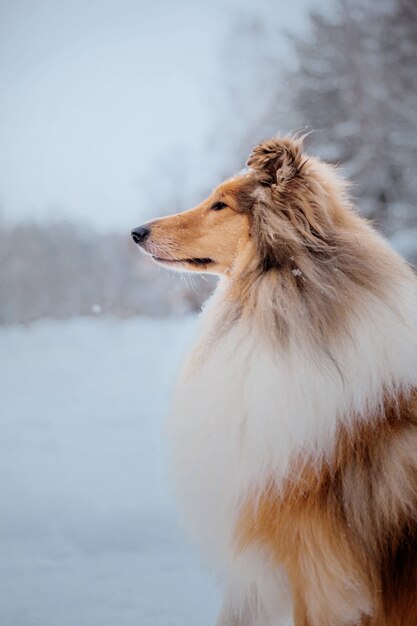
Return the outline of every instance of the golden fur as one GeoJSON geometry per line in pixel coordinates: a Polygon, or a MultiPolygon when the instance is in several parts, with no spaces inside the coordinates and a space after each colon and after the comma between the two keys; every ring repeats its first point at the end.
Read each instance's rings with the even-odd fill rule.
{"type": "MultiPolygon", "coordinates": [[[[252,319],[262,330],[265,341],[283,350],[299,326],[307,350],[326,349],[328,342],[342,342],[356,316],[360,317],[363,298],[382,302],[394,311],[398,305],[389,287],[401,281],[413,281],[410,270],[356,212],[347,199],[345,186],[331,167],[303,153],[301,139],[288,137],[266,141],[255,148],[248,162],[249,170],[217,187],[208,199],[192,210],[150,222],[150,235],[142,245],[156,260],[174,267],[224,274],[229,277],[225,310],[213,338],[216,342],[240,318],[252,319]]],[[[276,485],[274,476],[246,499],[236,529],[236,552],[262,544],[286,569],[293,589],[295,626],[417,626],[417,392],[411,388],[393,396],[389,389],[379,411],[360,420],[350,419],[349,425],[340,426],[332,453],[317,466],[316,460],[300,455],[292,459],[292,469],[283,485],[276,485]],[[345,623],[343,615],[352,616],[345,623]]]]}
{"type": "Polygon", "coordinates": [[[318,470],[303,459],[299,468],[296,461],[292,474],[282,489],[277,490],[273,483],[247,503],[239,522],[237,550],[241,550],[253,542],[265,543],[278,561],[286,565],[294,593],[296,626],[315,624],[330,626],[341,623],[340,618],[352,605],[373,607],[373,617],[362,617],[363,623],[375,626],[411,626],[417,624],[417,465],[416,461],[417,439],[417,392],[411,392],[409,396],[386,402],[383,412],[351,432],[345,428],[340,430],[333,455],[318,470]]]}
{"type": "Polygon", "coordinates": [[[345,185],[330,166],[303,154],[301,139],[285,138],[265,142],[255,149],[248,162],[250,170],[218,186],[209,197],[196,208],[150,222],[152,236],[142,245],[157,261],[175,268],[224,274],[233,278],[230,293],[230,320],[244,314],[252,314],[257,308],[256,303],[261,297],[262,305],[256,313],[265,317],[266,335],[271,336],[270,322],[275,325],[273,332],[284,340],[288,335],[288,326],[302,320],[311,324],[311,332],[327,341],[329,336],[340,330],[347,310],[351,310],[365,288],[377,296],[382,293],[381,282],[396,276],[402,261],[394,257],[382,241],[367,236],[370,228],[348,202],[345,185]],[[268,184],[269,171],[280,172],[276,182],[268,184]],[[222,211],[212,209],[219,201],[226,205],[222,211]]]}

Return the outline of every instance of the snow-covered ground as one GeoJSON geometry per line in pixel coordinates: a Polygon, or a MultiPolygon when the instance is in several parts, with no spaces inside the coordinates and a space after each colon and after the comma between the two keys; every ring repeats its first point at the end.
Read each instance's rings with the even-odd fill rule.
{"type": "Polygon", "coordinates": [[[180,358],[190,340],[195,324],[194,317],[177,320],[139,319],[124,321],[81,319],[65,322],[40,322],[28,328],[12,327],[0,329],[0,395],[1,399],[0,474],[0,625],[7,626],[206,626],[213,624],[219,600],[212,580],[182,536],[169,490],[169,478],[165,475],[162,424],[168,406],[170,390],[180,358]]]}

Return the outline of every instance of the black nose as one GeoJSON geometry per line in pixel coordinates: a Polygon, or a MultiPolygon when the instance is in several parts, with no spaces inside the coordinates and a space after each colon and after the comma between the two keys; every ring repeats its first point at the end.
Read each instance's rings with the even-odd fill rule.
{"type": "Polygon", "coordinates": [[[139,244],[143,242],[150,233],[150,229],[148,227],[144,226],[139,226],[131,231],[131,234],[133,239],[136,244],[139,244]]]}

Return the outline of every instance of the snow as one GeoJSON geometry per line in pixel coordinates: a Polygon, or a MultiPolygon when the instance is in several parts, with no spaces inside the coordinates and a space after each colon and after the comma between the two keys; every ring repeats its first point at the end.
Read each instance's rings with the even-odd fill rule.
{"type": "Polygon", "coordinates": [[[164,444],[161,426],[168,406],[170,389],[181,357],[193,334],[195,318],[163,319],[140,319],[117,321],[94,318],[63,322],[43,321],[28,327],[4,327],[0,329],[0,388],[1,396],[0,491],[2,506],[0,518],[0,625],[6,626],[212,626],[220,601],[212,579],[181,533],[164,466],[164,444]]]}
{"type": "Polygon", "coordinates": [[[391,237],[390,241],[392,245],[397,251],[411,262],[415,262],[416,258],[417,238],[417,228],[408,228],[406,229],[399,230],[391,237]]]}

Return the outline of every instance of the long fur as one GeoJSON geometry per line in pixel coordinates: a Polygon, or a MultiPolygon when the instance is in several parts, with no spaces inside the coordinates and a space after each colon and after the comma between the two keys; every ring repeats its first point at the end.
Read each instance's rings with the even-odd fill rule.
{"type": "Polygon", "coordinates": [[[417,296],[415,274],[350,204],[344,183],[333,168],[304,153],[300,139],[288,137],[269,140],[254,148],[247,172],[224,188],[235,200],[234,211],[246,216],[249,226],[247,239],[239,235],[239,252],[201,315],[198,340],[185,365],[176,389],[169,424],[177,491],[189,526],[219,567],[227,593],[219,626],[272,626],[284,623],[292,611],[296,626],[411,626],[417,624],[417,296]]]}

